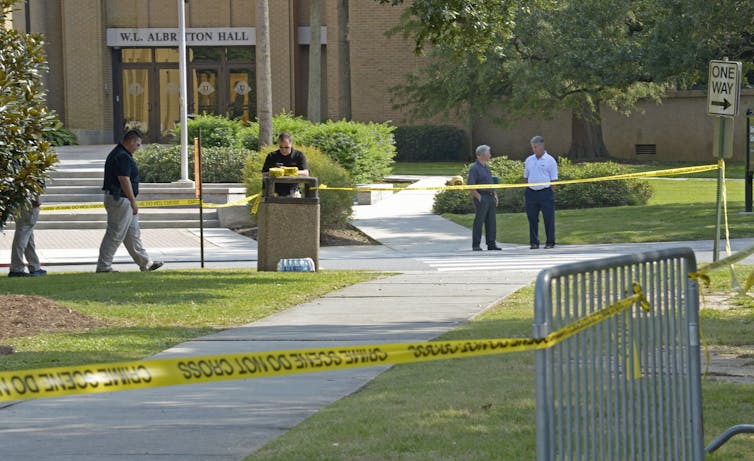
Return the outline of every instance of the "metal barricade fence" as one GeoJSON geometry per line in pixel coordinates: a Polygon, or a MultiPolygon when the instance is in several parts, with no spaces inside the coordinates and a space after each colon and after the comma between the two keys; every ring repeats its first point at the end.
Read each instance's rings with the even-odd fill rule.
{"type": "Polygon", "coordinates": [[[633,307],[547,349],[536,352],[537,406],[537,459],[541,461],[562,460],[652,460],[661,461],[700,460],[704,459],[698,319],[698,285],[687,276],[697,270],[693,250],[679,248],[563,265],[541,271],[536,283],[534,336],[539,338],[631,295],[634,281],[640,284],[651,306],[649,311],[633,307]]]}

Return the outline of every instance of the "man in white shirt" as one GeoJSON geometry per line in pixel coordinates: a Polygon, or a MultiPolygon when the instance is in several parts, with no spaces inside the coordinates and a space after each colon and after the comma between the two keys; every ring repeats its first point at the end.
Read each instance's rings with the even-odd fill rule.
{"type": "Polygon", "coordinates": [[[546,236],[545,249],[555,247],[555,212],[554,187],[548,183],[558,179],[557,161],[545,151],[544,137],[535,135],[530,142],[533,153],[525,161],[524,177],[531,186],[525,188],[525,208],[529,224],[530,244],[530,249],[538,249],[540,245],[539,236],[539,212],[543,215],[546,236]]]}

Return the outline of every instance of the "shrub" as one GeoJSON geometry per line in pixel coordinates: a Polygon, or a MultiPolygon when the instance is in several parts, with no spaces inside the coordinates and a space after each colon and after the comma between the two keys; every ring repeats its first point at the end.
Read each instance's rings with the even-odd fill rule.
{"type": "Polygon", "coordinates": [[[469,142],[465,133],[461,128],[445,125],[420,125],[418,126],[400,126],[395,129],[394,134],[397,153],[396,160],[404,162],[439,161],[471,161],[473,156],[470,152],[469,142]]]}
{"type": "Polygon", "coordinates": [[[55,125],[49,130],[44,131],[44,139],[48,141],[53,146],[76,145],[78,144],[77,136],[70,130],[64,127],[64,125],[58,120],[56,120],[55,125]]]}
{"type": "MultiPolygon", "coordinates": [[[[631,180],[605,181],[558,186],[556,197],[556,207],[564,209],[602,207],[646,204],[653,192],[647,180],[633,179],[631,180]]],[[[571,163],[567,158],[561,157],[559,161],[559,176],[561,180],[590,178],[625,174],[631,172],[627,167],[613,162],[606,162],[575,164],[571,163]]]]}
{"type": "MultiPolygon", "coordinates": [[[[348,121],[328,122],[316,124],[299,117],[284,113],[273,117],[273,143],[276,144],[277,136],[283,132],[290,132],[293,137],[294,146],[298,148],[303,145],[316,147],[333,159],[346,169],[356,182],[361,183],[380,181],[390,172],[395,150],[392,132],[394,128],[387,124],[361,123],[348,121]]],[[[236,144],[250,150],[260,150],[258,135],[259,127],[257,122],[252,122],[246,127],[239,128],[236,132],[236,144]]]]}
{"type": "MultiPolygon", "coordinates": [[[[556,209],[569,209],[646,204],[652,194],[652,189],[648,181],[639,179],[606,181],[557,186],[556,209]]],[[[611,162],[590,163],[573,165],[566,157],[559,157],[559,179],[564,180],[611,176],[629,173],[629,169],[619,164],[611,162]]],[[[468,191],[441,191],[435,197],[433,212],[437,214],[448,213],[467,213],[475,211],[468,191]],[[464,193],[469,206],[468,211],[464,211],[463,198],[464,193]]],[[[523,182],[523,162],[511,160],[506,157],[498,157],[490,160],[489,166],[494,176],[499,176],[501,184],[513,184],[523,182]]],[[[524,188],[505,188],[498,190],[499,202],[498,209],[507,212],[519,212],[524,210],[524,188]]],[[[464,178],[468,177],[469,163],[460,173],[464,178]]]]}
{"type": "MultiPolygon", "coordinates": [[[[432,211],[437,214],[448,213],[455,213],[460,214],[474,212],[474,208],[469,190],[449,190],[436,193],[432,211]]],[[[506,156],[502,156],[491,159],[488,165],[493,175],[499,177],[501,184],[512,184],[520,182],[523,175],[523,162],[511,160],[506,156]]],[[[498,209],[512,212],[523,210],[523,191],[518,188],[498,189],[499,202],[498,209]]],[[[466,182],[471,162],[463,168],[459,174],[466,182]]]]}
{"type": "Polygon", "coordinates": [[[322,124],[314,125],[302,138],[301,142],[316,146],[348,170],[356,183],[363,183],[378,182],[390,173],[395,153],[394,140],[392,134],[394,128],[386,124],[367,123],[367,124],[348,121],[329,121],[322,124]]]}
{"type": "MultiPolygon", "coordinates": [[[[199,136],[201,129],[201,142],[203,147],[237,147],[241,145],[237,134],[243,127],[242,121],[236,120],[232,120],[223,116],[215,115],[200,115],[191,120],[187,120],[189,144],[193,144],[193,139],[199,136]]],[[[175,139],[180,141],[180,125],[177,125],[174,130],[175,139]]]]}
{"type": "MultiPolygon", "coordinates": [[[[319,195],[320,201],[320,230],[345,228],[351,216],[355,193],[354,191],[321,191],[319,195]]],[[[296,149],[302,151],[307,158],[310,174],[318,178],[320,184],[325,184],[332,187],[353,187],[354,183],[348,171],[315,147],[297,145],[296,149]]],[[[247,157],[243,171],[244,181],[248,195],[260,193],[262,188],[262,175],[261,171],[266,155],[275,150],[276,146],[270,146],[259,153],[255,153],[247,157]]]]}
{"type": "MultiPolygon", "coordinates": [[[[243,181],[242,171],[247,158],[253,152],[240,147],[203,147],[202,152],[202,182],[207,183],[239,183],[243,181]]],[[[180,146],[174,145],[151,144],[137,151],[135,157],[139,167],[140,177],[143,182],[172,182],[180,179],[180,146]]],[[[189,178],[194,180],[194,157],[193,150],[189,152],[189,178]]]]}

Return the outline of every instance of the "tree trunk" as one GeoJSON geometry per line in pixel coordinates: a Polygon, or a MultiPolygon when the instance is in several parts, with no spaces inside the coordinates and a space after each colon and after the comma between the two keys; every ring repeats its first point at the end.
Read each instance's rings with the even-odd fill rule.
{"type": "Polygon", "coordinates": [[[351,96],[351,80],[350,57],[349,29],[350,25],[349,12],[349,0],[339,0],[338,9],[338,25],[339,35],[338,39],[339,51],[339,85],[340,89],[339,98],[339,116],[349,121],[352,117],[351,96]]]}
{"type": "Polygon", "coordinates": [[[321,121],[321,14],[321,10],[322,0],[310,0],[310,34],[309,57],[308,94],[307,111],[309,121],[317,123],[321,121]]]}
{"type": "Polygon", "coordinates": [[[257,106],[259,126],[259,146],[272,145],[272,110],[271,67],[270,39],[269,28],[269,9],[268,0],[257,0],[256,5],[257,29],[256,27],[257,55],[257,106]]]}
{"type": "Polygon", "coordinates": [[[604,143],[603,135],[601,125],[601,118],[599,110],[599,106],[597,106],[596,112],[588,116],[585,116],[575,111],[572,112],[572,136],[571,145],[569,151],[569,157],[575,159],[596,160],[609,158],[609,153],[604,143]]]}

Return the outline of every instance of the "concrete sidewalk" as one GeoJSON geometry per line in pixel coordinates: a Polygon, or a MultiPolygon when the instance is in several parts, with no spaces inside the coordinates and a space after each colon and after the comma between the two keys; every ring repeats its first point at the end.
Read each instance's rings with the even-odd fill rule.
{"type": "MultiPolygon", "coordinates": [[[[431,214],[432,191],[404,191],[374,205],[356,208],[354,224],[384,244],[377,246],[321,248],[322,267],[378,269],[400,271],[398,275],[355,285],[257,322],[181,344],[162,353],[158,357],[194,356],[330,346],[353,346],[370,343],[427,341],[459,325],[521,287],[532,282],[536,273],[518,269],[490,269],[447,272],[425,270],[422,259],[444,257],[471,257],[469,230],[431,214]]],[[[113,459],[144,460],[240,460],[326,405],[358,389],[386,368],[375,367],[331,372],[159,388],[114,393],[16,402],[5,406],[0,413],[0,460],[90,460],[113,459]]],[[[93,270],[103,230],[37,231],[41,259],[59,270],[93,270]]],[[[199,267],[198,229],[177,230],[143,230],[144,243],[153,258],[168,260],[166,267],[199,267]]],[[[256,266],[256,242],[224,229],[205,230],[205,252],[217,267],[256,266]]],[[[673,245],[665,244],[558,247],[548,253],[532,252],[522,245],[503,245],[504,252],[483,252],[487,262],[502,259],[546,258],[551,265],[561,257],[597,257],[673,245]]],[[[12,231],[0,236],[0,261],[5,262],[12,231]]],[[[124,251],[115,256],[120,268],[137,270],[124,251]]],[[[711,251],[711,242],[681,243],[699,247],[700,254],[711,251]]],[[[434,185],[443,178],[423,179],[417,186],[434,185]]],[[[741,247],[751,242],[735,242],[741,247]]]]}

